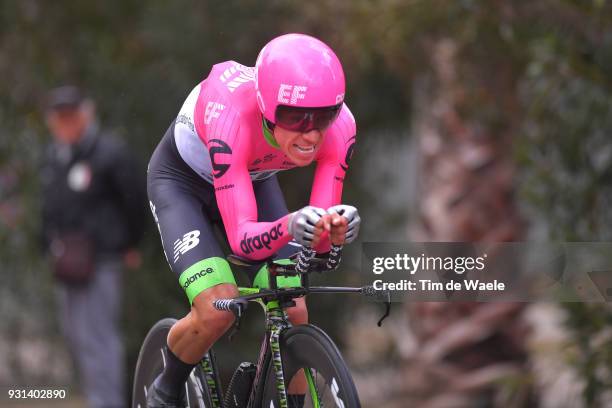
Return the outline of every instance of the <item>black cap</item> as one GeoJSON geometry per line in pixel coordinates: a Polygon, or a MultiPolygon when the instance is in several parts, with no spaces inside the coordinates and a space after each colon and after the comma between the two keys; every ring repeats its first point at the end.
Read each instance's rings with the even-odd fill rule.
{"type": "Polygon", "coordinates": [[[84,96],[78,87],[70,85],[55,88],[48,93],[46,106],[48,110],[52,110],[66,108],[76,108],[84,101],[84,96]]]}

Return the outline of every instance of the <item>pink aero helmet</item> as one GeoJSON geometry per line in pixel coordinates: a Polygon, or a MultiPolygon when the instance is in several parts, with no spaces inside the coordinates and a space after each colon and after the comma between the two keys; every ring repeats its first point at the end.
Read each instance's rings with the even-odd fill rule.
{"type": "Polygon", "coordinates": [[[286,34],[271,40],[260,52],[255,66],[256,72],[255,86],[257,94],[257,103],[264,117],[274,124],[278,105],[300,108],[313,108],[330,107],[343,104],[345,91],[345,79],[341,63],[331,48],[321,41],[313,37],[302,34],[286,34]]]}

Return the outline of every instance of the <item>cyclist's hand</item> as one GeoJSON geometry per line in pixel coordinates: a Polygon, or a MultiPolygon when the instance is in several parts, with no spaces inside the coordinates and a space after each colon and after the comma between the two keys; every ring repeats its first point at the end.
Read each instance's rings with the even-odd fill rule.
{"type": "Polygon", "coordinates": [[[293,236],[294,240],[303,246],[312,247],[316,244],[323,230],[329,230],[329,221],[327,217],[322,221],[322,217],[328,214],[324,209],[312,206],[307,206],[293,213],[289,221],[288,226],[289,233],[293,236]]]}
{"type": "MultiPolygon", "coordinates": [[[[348,229],[345,236],[345,243],[350,243],[354,241],[358,235],[361,221],[360,217],[356,208],[352,206],[348,205],[344,205],[340,205],[332,206],[326,211],[330,214],[336,213],[340,215],[345,218],[348,224],[348,229]]],[[[334,229],[332,226],[332,235],[334,229]]]]}
{"type": "Polygon", "coordinates": [[[337,245],[343,245],[346,240],[346,236],[348,229],[348,221],[346,218],[335,212],[329,213],[330,220],[330,240],[332,244],[337,245]]]}
{"type": "MultiPolygon", "coordinates": [[[[330,234],[333,229],[332,225],[333,219],[334,221],[334,216],[339,216],[335,213],[334,215],[325,213],[321,218],[315,226],[314,236],[311,244],[313,248],[318,246],[323,235],[326,232],[330,234]]],[[[344,239],[344,235],[342,235],[342,240],[344,239]]]]}

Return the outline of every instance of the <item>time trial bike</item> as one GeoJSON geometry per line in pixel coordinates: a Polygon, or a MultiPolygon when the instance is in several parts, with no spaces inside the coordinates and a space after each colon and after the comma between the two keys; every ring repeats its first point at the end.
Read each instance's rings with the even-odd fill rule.
{"type": "MultiPolygon", "coordinates": [[[[185,399],[188,407],[225,408],[260,408],[323,407],[356,408],[360,407],[359,397],[350,373],[337,347],[325,332],[312,324],[292,326],[284,309],[295,305],[294,299],[312,294],[323,293],[356,293],[385,300],[386,310],[378,325],[388,316],[390,309],[389,294],[374,290],[371,286],[357,287],[332,287],[310,286],[309,273],[336,270],[341,261],[342,247],[333,245],[327,257],[319,258],[312,249],[304,247],[292,260],[276,261],[270,259],[255,262],[233,255],[228,256],[228,261],[235,265],[252,267],[263,263],[267,265],[269,288],[239,287],[239,297],[228,299],[217,299],[213,304],[217,310],[231,311],[236,317],[234,331],[239,329],[241,319],[250,301],[259,303],[265,311],[265,335],[262,341],[257,364],[243,363],[236,369],[225,394],[222,389],[214,353],[211,349],[194,369],[185,385],[185,399]],[[277,277],[301,276],[301,287],[278,288],[277,277]],[[293,380],[306,382],[307,388],[305,395],[291,395],[286,391],[293,380]]],[[[176,320],[167,318],[160,321],[149,331],[142,345],[135,371],[132,408],[146,408],[146,390],[163,369],[166,359],[166,339],[169,331],[176,320]]]]}

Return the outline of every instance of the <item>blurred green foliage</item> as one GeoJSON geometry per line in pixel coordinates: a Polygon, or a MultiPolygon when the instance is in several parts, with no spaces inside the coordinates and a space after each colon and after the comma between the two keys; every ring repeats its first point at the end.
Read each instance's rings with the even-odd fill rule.
{"type": "MultiPolygon", "coordinates": [[[[132,0],[91,4],[70,0],[50,3],[34,0],[0,2],[0,128],[0,172],[3,176],[0,200],[4,203],[10,199],[20,211],[19,219],[9,228],[0,227],[0,240],[7,243],[0,248],[4,273],[0,277],[3,293],[36,293],[37,296],[2,296],[3,321],[0,328],[9,338],[18,339],[25,321],[31,321],[29,335],[49,336],[56,330],[57,322],[47,312],[54,302],[52,281],[39,244],[38,167],[45,146],[50,140],[44,124],[44,97],[49,88],[66,83],[81,85],[95,99],[102,125],[113,129],[129,142],[144,165],[190,90],[205,77],[213,64],[230,59],[252,66],[260,48],[273,37],[285,32],[297,31],[321,35],[335,48],[342,59],[358,53],[340,45],[338,36],[326,37],[319,27],[319,10],[311,6],[283,1],[262,2],[250,1],[209,2],[180,0],[173,2],[157,0],[144,3],[132,0]]],[[[186,301],[163,256],[156,228],[151,221],[142,246],[145,263],[139,271],[126,271],[125,306],[125,335],[130,371],[134,365],[142,339],[155,320],[165,316],[182,317],[187,311],[186,301]]],[[[370,71],[369,59],[363,59],[364,68],[350,64],[346,68],[349,85],[348,99],[356,114],[370,112],[370,128],[379,120],[402,123],[405,110],[402,90],[397,87],[387,104],[380,102],[395,77],[381,67],[370,71]],[[357,84],[363,84],[360,93],[369,92],[372,96],[357,99],[357,84]]],[[[310,182],[313,169],[305,169],[281,178],[290,208],[306,203],[310,193],[301,187],[310,182]]],[[[243,330],[247,335],[238,336],[235,344],[219,346],[229,350],[242,349],[255,340],[247,336],[254,330],[243,330]]],[[[313,304],[315,311],[333,300],[313,304]]],[[[328,320],[333,323],[334,315],[328,313],[328,320]]],[[[254,320],[252,327],[262,322],[254,320]]],[[[143,202],[143,211],[149,211],[143,202]]]]}
{"type": "MultiPolygon", "coordinates": [[[[520,98],[525,110],[525,119],[521,125],[522,141],[518,149],[518,162],[523,174],[523,194],[540,223],[545,224],[549,238],[561,241],[609,241],[612,237],[612,215],[610,211],[612,200],[612,18],[609,2],[595,1],[591,2],[564,2],[563,7],[552,11],[544,20],[544,24],[535,30],[537,34],[524,46],[528,60],[521,84],[520,98]]],[[[601,406],[603,393],[611,391],[612,350],[610,332],[612,321],[612,309],[605,303],[569,303],[563,305],[568,314],[567,325],[574,343],[569,349],[572,360],[585,384],[583,395],[586,406],[601,406]]]]}

